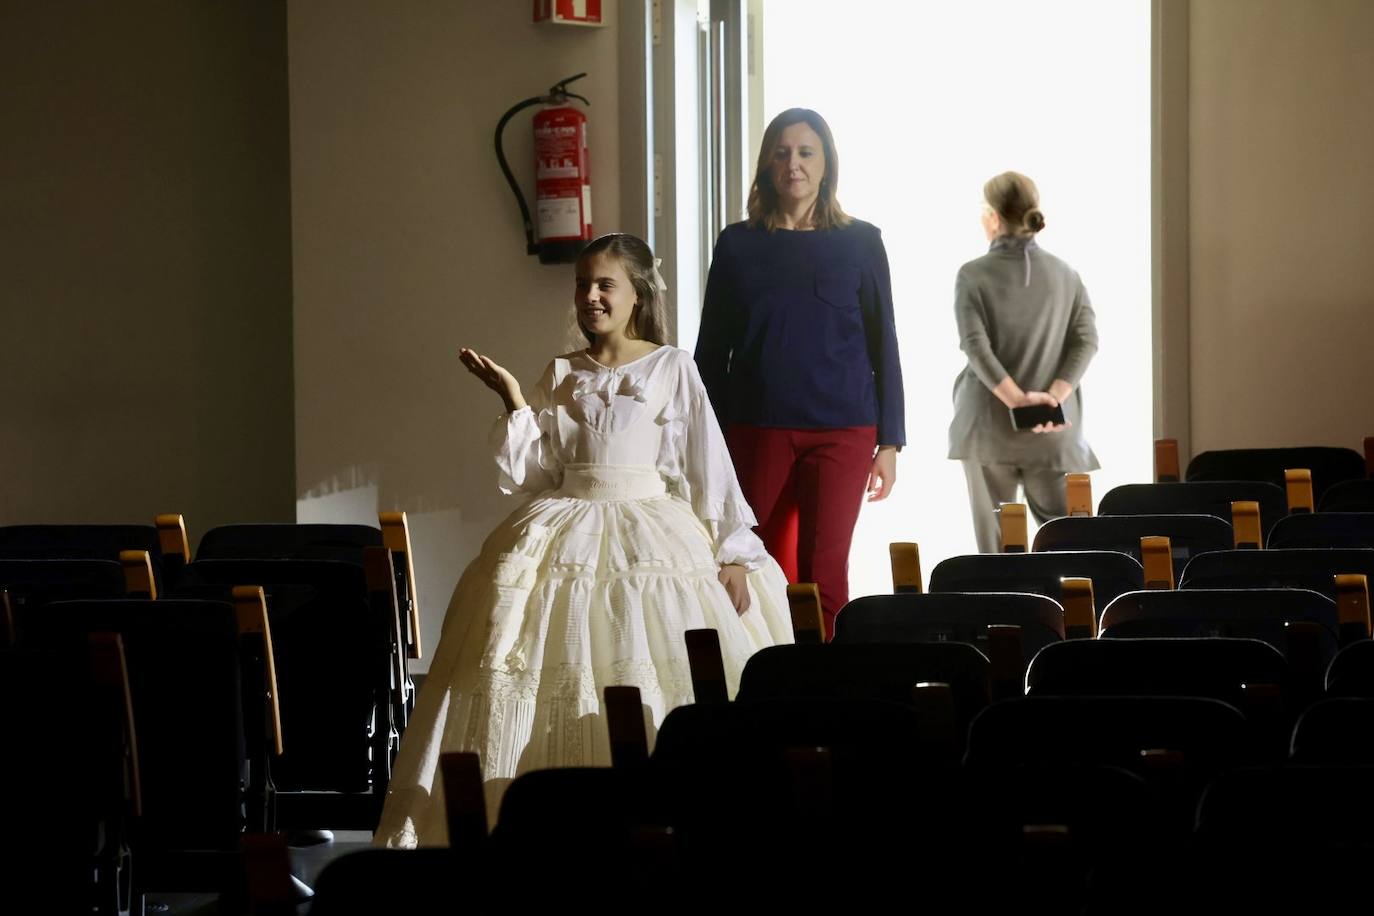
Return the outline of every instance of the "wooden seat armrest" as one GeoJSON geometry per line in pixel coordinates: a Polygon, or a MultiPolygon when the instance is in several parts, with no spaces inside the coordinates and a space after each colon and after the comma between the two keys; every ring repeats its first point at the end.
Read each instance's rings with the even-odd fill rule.
{"type": "Polygon", "coordinates": [[[824,642],[824,619],[817,583],[796,583],[787,585],[787,594],[792,621],[795,641],[799,644],[824,642]]]}
{"type": "Polygon", "coordinates": [[[889,545],[890,563],[894,594],[909,593],[921,593],[923,589],[919,550],[918,544],[911,542],[894,542],[889,545]]]}
{"type": "Polygon", "coordinates": [[[265,673],[266,704],[268,737],[271,741],[275,754],[281,755],[284,749],[278,687],[270,625],[268,618],[265,593],[260,586],[234,586],[232,592],[240,636],[256,635],[260,637],[265,673]]]}

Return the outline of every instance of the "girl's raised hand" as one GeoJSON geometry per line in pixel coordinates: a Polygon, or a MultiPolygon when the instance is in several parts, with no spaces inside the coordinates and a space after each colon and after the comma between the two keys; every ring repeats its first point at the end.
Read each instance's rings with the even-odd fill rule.
{"type": "Polygon", "coordinates": [[[486,357],[469,348],[461,348],[459,356],[463,365],[486,386],[497,393],[502,398],[508,412],[516,411],[526,405],[518,382],[508,370],[486,357]]]}

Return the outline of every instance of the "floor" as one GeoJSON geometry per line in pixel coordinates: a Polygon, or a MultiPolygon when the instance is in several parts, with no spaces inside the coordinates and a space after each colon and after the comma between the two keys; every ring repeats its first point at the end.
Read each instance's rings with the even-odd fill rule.
{"type": "MultiPolygon", "coordinates": [[[[330,863],[347,852],[368,848],[372,833],[364,831],[335,831],[333,843],[291,849],[294,874],[307,885],[313,886],[320,872],[330,863]]],[[[149,892],[146,901],[146,916],[227,916],[220,910],[218,895],[211,893],[163,893],[149,892]]],[[[299,907],[299,913],[303,916],[310,910],[307,904],[299,907]]]]}

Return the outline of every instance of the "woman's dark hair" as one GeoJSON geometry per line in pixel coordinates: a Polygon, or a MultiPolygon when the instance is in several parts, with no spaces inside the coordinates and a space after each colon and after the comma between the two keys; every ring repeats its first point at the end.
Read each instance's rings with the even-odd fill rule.
{"type": "Polygon", "coordinates": [[[825,169],[812,215],[812,226],[816,229],[836,228],[850,224],[853,220],[839,205],[836,195],[839,176],[839,163],[832,132],[824,118],[814,110],[792,107],[775,116],[766,128],[760,147],[755,176],[749,193],[747,206],[748,222],[752,225],[761,224],[770,232],[777,228],[778,212],[778,194],[773,184],[770,164],[781,134],[786,128],[798,123],[805,123],[821,138],[825,163],[825,169]]]}
{"type": "MultiPolygon", "coordinates": [[[[616,259],[630,280],[636,295],[636,302],[627,329],[627,336],[661,345],[667,344],[666,296],[664,290],[659,289],[655,262],[652,251],[642,239],[626,233],[610,233],[594,240],[579,254],[578,267],[595,255],[608,254],[616,259]]],[[[589,344],[595,344],[595,335],[582,328],[579,316],[579,328],[589,344]]]]}

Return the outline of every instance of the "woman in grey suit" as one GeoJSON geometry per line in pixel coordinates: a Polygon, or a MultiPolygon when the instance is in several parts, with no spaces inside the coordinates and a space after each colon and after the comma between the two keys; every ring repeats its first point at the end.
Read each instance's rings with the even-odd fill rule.
{"type": "Polygon", "coordinates": [[[1068,264],[1037,246],[1036,234],[1046,226],[1035,184],[1025,175],[1007,171],[984,184],[983,224],[990,246],[988,253],[960,267],[956,283],[955,309],[961,347],[969,361],[956,380],[954,392],[955,415],[951,424],[949,457],[963,462],[980,552],[1001,550],[996,512],[1000,503],[1015,501],[1019,485],[1038,524],[1067,512],[1064,473],[1098,469],[1098,460],[1082,436],[1082,397],[1077,386],[1098,345],[1094,313],[1080,277],[1068,264]],[[1066,422],[1019,430],[1013,428],[1009,408],[1033,405],[1062,405],[1066,422]]]}

